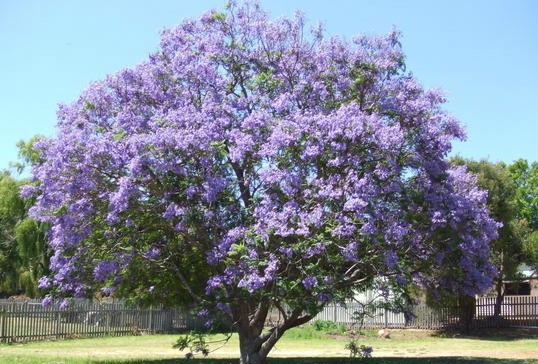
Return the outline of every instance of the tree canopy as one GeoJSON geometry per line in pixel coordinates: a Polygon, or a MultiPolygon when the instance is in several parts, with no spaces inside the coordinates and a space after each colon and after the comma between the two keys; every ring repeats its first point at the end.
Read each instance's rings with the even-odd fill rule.
{"type": "Polygon", "coordinates": [[[519,159],[509,166],[510,173],[516,185],[516,205],[518,217],[523,220],[526,220],[531,230],[538,231],[538,163],[536,162],[530,163],[523,159],[519,159]]]}
{"type": "Polygon", "coordinates": [[[256,3],[229,4],[224,12],[212,11],[162,32],[160,49],[139,66],[121,71],[89,86],[74,103],[59,106],[57,137],[36,143],[43,160],[32,170],[39,184],[27,187],[24,194],[39,196],[32,215],[51,223],[52,275],[40,283],[54,287],[58,295],[89,295],[101,288],[106,294],[133,295],[143,299],[203,305],[200,316],[215,310],[227,317],[239,334],[242,363],[261,363],[285,330],[308,321],[329,301],[353,296],[353,291],[377,285],[403,287],[412,282],[441,295],[445,291],[472,295],[490,287],[495,270],[488,260],[490,241],[496,237],[497,223],[488,215],[485,193],[476,187],[476,179],[462,167],[452,167],[445,159],[453,140],[465,137],[459,123],[443,110],[444,96],[436,90],[425,90],[405,68],[398,32],[379,37],[362,35],[351,41],[326,37],[318,27],[309,33],[302,15],[272,21],[256,3]],[[280,319],[267,331],[263,330],[269,310],[280,311],[280,319]]]}
{"type": "Polygon", "coordinates": [[[519,159],[509,166],[509,171],[516,185],[516,195],[515,199],[517,216],[527,228],[526,231],[527,235],[523,242],[523,251],[525,255],[526,262],[532,266],[538,271],[538,162],[530,163],[523,159],[519,159]]]}

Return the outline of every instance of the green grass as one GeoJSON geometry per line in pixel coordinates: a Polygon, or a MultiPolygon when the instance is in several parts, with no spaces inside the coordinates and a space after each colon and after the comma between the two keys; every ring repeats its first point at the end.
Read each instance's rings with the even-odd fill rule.
{"type": "MultiPolygon", "coordinates": [[[[534,364],[538,361],[530,359],[506,359],[484,358],[452,357],[438,358],[409,358],[405,357],[357,359],[347,358],[298,358],[294,357],[292,358],[269,358],[268,364],[534,364]]],[[[183,359],[157,359],[121,360],[108,360],[98,361],[83,359],[56,359],[28,360],[23,358],[21,359],[8,360],[1,363],[6,364],[67,364],[238,364],[238,358],[216,358],[194,359],[189,360],[183,359]]]]}
{"type": "MultiPolygon", "coordinates": [[[[443,364],[538,364],[538,337],[517,338],[498,335],[483,337],[437,337],[418,331],[394,331],[390,339],[384,340],[373,337],[371,332],[360,338],[359,343],[374,347],[374,358],[364,359],[350,359],[344,346],[350,339],[336,332],[327,334],[310,326],[289,330],[273,350],[268,364],[443,364]]],[[[145,335],[137,336],[113,337],[30,343],[24,344],[0,345],[0,363],[5,364],[152,364],[219,364],[238,363],[238,341],[235,335],[223,349],[210,354],[210,358],[185,360],[180,352],[171,347],[179,336],[175,335],[145,335]]]]}

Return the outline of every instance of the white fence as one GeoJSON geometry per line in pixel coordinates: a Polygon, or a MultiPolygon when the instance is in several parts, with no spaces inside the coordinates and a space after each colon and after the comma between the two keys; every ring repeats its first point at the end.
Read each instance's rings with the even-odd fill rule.
{"type": "MultiPolygon", "coordinates": [[[[367,328],[380,328],[384,327],[399,328],[432,329],[440,329],[459,326],[464,315],[463,310],[457,307],[434,309],[422,303],[412,307],[408,313],[392,311],[380,305],[365,305],[361,303],[352,301],[345,304],[331,304],[326,306],[324,310],[317,315],[314,320],[330,321],[349,326],[361,326],[367,328]]],[[[475,308],[469,325],[477,328],[519,326],[538,326],[538,296],[505,296],[498,317],[494,316],[496,299],[492,297],[483,297],[477,298],[475,308]]]]}

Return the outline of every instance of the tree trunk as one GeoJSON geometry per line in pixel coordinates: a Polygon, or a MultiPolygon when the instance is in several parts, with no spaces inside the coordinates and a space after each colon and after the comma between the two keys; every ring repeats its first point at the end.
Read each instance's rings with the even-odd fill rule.
{"type": "Polygon", "coordinates": [[[500,256],[501,260],[501,267],[500,265],[499,275],[496,280],[496,297],[494,309],[494,317],[497,322],[500,319],[501,313],[501,308],[504,297],[503,283],[505,276],[504,261],[505,263],[504,256],[504,251],[502,251],[500,256]]]}
{"type": "Polygon", "coordinates": [[[263,333],[264,326],[269,310],[269,302],[265,301],[259,301],[253,311],[252,306],[246,302],[236,305],[233,314],[236,328],[239,336],[240,356],[240,364],[266,364],[268,354],[287,329],[301,325],[311,320],[316,314],[307,314],[301,317],[302,309],[298,307],[288,315],[284,315],[284,321],[263,333]]]}
{"type": "Polygon", "coordinates": [[[469,334],[471,327],[472,321],[475,314],[476,304],[475,297],[469,296],[459,296],[458,299],[459,303],[460,319],[460,325],[461,329],[464,334],[469,334]]]}
{"type": "Polygon", "coordinates": [[[504,300],[503,284],[502,279],[498,278],[496,285],[496,298],[494,308],[494,318],[498,326],[500,324],[502,304],[504,300]]]}
{"type": "Polygon", "coordinates": [[[240,358],[240,364],[266,364],[266,355],[261,353],[261,346],[259,342],[258,337],[253,337],[247,332],[243,332],[241,329],[239,332],[240,358]]]}

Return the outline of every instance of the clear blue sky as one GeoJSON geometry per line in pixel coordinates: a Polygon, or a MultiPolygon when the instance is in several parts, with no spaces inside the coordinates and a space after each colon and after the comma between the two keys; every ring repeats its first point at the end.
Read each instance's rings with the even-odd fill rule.
{"type": "MultiPolygon", "coordinates": [[[[445,90],[449,99],[446,109],[459,118],[467,127],[468,141],[454,145],[454,152],[468,158],[510,162],[518,158],[538,161],[538,1],[532,0],[330,0],[261,0],[262,5],[273,17],[292,15],[295,10],[301,9],[313,24],[322,20],[329,34],[351,37],[360,33],[385,33],[395,27],[403,32],[403,48],[407,57],[407,67],[428,87],[439,87],[445,90]]],[[[16,141],[38,134],[54,136],[56,103],[73,101],[88,84],[120,69],[136,65],[157,48],[159,30],[180,23],[185,17],[198,17],[205,10],[222,7],[225,1],[135,0],[0,0],[0,169],[7,168],[9,163],[17,158],[16,141]]]]}

